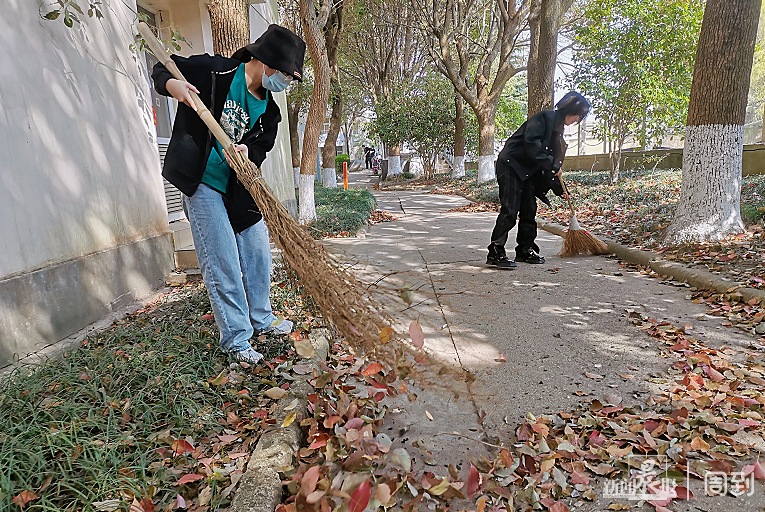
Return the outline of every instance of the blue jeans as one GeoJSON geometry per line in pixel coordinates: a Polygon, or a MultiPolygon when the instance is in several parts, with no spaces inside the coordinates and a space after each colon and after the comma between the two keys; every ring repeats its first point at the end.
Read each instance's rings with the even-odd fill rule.
{"type": "Polygon", "coordinates": [[[182,196],[183,208],[190,223],[196,252],[216,323],[220,331],[220,346],[227,351],[241,351],[251,347],[249,340],[256,331],[270,327],[275,320],[270,303],[270,274],[272,261],[267,230],[263,220],[236,235],[229,221],[222,195],[204,184],[200,184],[193,197],[182,196]]]}

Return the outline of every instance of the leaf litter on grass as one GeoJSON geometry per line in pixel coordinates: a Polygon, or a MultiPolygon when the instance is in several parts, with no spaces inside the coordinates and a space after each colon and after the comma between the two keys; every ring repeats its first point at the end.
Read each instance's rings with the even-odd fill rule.
{"type": "MultiPolygon", "coordinates": [[[[210,303],[202,283],[191,283],[173,290],[159,301],[114,323],[108,329],[91,333],[78,347],[61,358],[33,366],[20,366],[0,380],[0,510],[85,510],[149,512],[155,510],[216,510],[228,504],[262,430],[275,423],[275,402],[264,393],[273,387],[280,389],[290,386],[289,371],[296,357],[290,341],[261,335],[254,343],[267,357],[264,365],[236,364],[218,348],[218,332],[208,315],[210,303]]],[[[311,329],[318,322],[304,311],[304,302],[283,271],[277,268],[271,303],[297,324],[299,333],[311,329]]]]}

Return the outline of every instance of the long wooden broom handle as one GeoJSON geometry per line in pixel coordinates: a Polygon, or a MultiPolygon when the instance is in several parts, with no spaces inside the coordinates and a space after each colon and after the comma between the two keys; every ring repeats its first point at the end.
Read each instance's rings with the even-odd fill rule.
{"type": "Polygon", "coordinates": [[[566,185],[561,176],[559,179],[561,183],[564,194],[566,194],[569,206],[573,216],[575,216],[575,210],[573,206],[570,193],[567,186],[566,185]]]}
{"type": "MultiPolygon", "coordinates": [[[[196,108],[196,112],[227,153],[229,157],[237,159],[244,163],[244,157],[234,150],[234,145],[230,138],[215,119],[207,107],[195,92],[188,90],[189,93],[196,108]]],[[[176,79],[186,82],[186,80],[174,61],[170,57],[164,47],[145,22],[139,22],[137,27],[151,51],[176,79]]],[[[248,163],[244,165],[255,165],[248,163]]]]}

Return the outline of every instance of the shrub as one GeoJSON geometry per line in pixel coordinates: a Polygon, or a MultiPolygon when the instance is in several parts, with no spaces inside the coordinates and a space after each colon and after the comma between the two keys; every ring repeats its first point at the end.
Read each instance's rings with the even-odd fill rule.
{"type": "Polygon", "coordinates": [[[350,158],[348,154],[340,154],[335,157],[335,161],[336,171],[338,175],[338,176],[342,176],[343,164],[343,162],[350,162],[350,158]]]}
{"type": "Polygon", "coordinates": [[[312,235],[316,238],[335,236],[354,236],[357,231],[366,224],[370,214],[376,209],[376,202],[374,196],[367,190],[363,189],[317,188],[315,192],[315,200],[317,220],[309,225],[309,229],[312,235]]]}

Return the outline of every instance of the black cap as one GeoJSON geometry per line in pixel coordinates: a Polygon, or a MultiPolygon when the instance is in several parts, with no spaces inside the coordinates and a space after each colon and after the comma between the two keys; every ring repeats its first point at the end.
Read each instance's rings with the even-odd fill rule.
{"type": "Polygon", "coordinates": [[[577,115],[580,123],[589,113],[591,107],[588,101],[580,93],[573,91],[569,91],[556,105],[554,110],[564,117],[571,115],[577,115]]]}
{"type": "Polygon", "coordinates": [[[285,73],[300,81],[303,79],[303,67],[306,45],[301,38],[286,28],[272,23],[265,32],[254,42],[240,49],[233,54],[231,58],[246,62],[254,57],[269,67],[285,73]]]}

